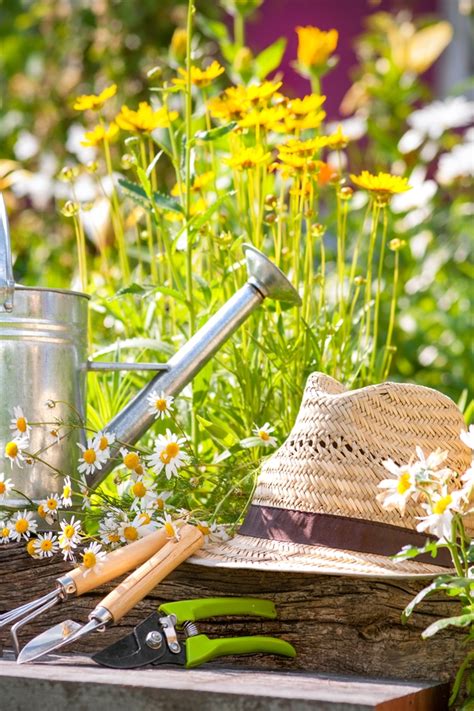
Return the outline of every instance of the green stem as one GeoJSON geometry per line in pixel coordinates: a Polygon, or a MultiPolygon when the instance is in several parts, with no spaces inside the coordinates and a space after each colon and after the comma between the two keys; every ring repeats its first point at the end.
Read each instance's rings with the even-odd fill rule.
{"type": "MultiPolygon", "coordinates": [[[[154,253],[152,217],[147,209],[146,214],[147,241],[150,260],[152,282],[157,285],[158,279],[156,260],[156,256],[154,253]]],[[[140,154],[143,171],[146,172],[148,167],[147,163],[146,148],[144,140],[141,136],[140,139],[140,154]]],[[[151,179],[150,184],[151,186],[151,179]]]]}
{"type": "Polygon", "coordinates": [[[245,42],[245,24],[243,15],[237,11],[234,17],[234,44],[239,48],[243,47],[245,42]]]}
{"type": "Polygon", "coordinates": [[[381,243],[377,279],[377,285],[374,310],[374,326],[372,351],[370,363],[370,372],[373,373],[376,358],[378,333],[380,304],[381,296],[382,276],[384,261],[388,224],[387,211],[387,207],[383,206],[383,220],[382,239],[381,243]]]}
{"type": "Polygon", "coordinates": [[[393,281],[392,294],[391,298],[389,319],[385,349],[384,361],[382,369],[382,379],[384,380],[388,377],[391,361],[391,344],[395,321],[395,317],[397,301],[397,297],[399,273],[399,252],[398,249],[395,253],[395,257],[393,281]]]}

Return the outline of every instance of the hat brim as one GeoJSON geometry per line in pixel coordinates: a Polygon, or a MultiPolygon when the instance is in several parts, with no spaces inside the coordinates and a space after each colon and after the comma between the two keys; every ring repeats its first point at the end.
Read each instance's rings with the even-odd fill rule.
{"type": "Polygon", "coordinates": [[[193,564],[210,567],[260,570],[265,571],[336,575],[370,578],[430,578],[441,574],[451,572],[449,568],[418,562],[414,560],[397,560],[384,556],[337,549],[316,545],[310,546],[244,536],[237,534],[234,538],[226,542],[217,544],[207,544],[187,561],[193,564]]]}

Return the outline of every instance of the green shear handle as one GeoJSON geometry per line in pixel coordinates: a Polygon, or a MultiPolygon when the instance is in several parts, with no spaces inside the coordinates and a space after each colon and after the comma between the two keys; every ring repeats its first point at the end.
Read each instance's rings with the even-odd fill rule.
{"type": "Polygon", "coordinates": [[[186,668],[194,667],[221,656],[266,653],[282,655],[292,658],[296,656],[296,652],[292,645],[285,641],[273,637],[253,636],[230,638],[211,639],[204,634],[200,634],[186,639],[186,668]]]}
{"type": "Polygon", "coordinates": [[[274,619],[278,616],[274,603],[269,600],[254,598],[211,597],[209,598],[195,599],[166,603],[160,606],[159,611],[167,615],[175,615],[178,626],[188,621],[192,622],[213,617],[229,615],[256,616],[269,619],[274,619]]]}

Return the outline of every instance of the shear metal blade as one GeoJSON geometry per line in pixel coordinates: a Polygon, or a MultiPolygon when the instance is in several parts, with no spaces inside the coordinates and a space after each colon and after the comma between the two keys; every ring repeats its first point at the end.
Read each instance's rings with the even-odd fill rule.
{"type": "Polygon", "coordinates": [[[92,656],[93,660],[98,664],[112,668],[119,669],[136,668],[152,664],[173,664],[184,665],[185,661],[184,651],[177,653],[171,653],[168,648],[161,624],[157,613],[153,613],[135,628],[131,633],[92,656]],[[161,643],[159,647],[150,647],[147,641],[149,633],[158,633],[161,637],[161,643]]]}
{"type": "Polygon", "coordinates": [[[48,629],[28,642],[21,651],[17,659],[18,664],[28,663],[40,658],[62,647],[103,626],[103,622],[93,619],[85,624],[80,624],[72,620],[66,620],[48,629]]]}

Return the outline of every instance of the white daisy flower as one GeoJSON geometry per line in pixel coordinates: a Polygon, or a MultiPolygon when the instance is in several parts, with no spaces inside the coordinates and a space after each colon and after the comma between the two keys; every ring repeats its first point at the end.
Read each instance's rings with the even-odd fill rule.
{"type": "Polygon", "coordinates": [[[64,519],[60,521],[60,527],[61,531],[59,537],[59,544],[62,551],[70,549],[76,548],[81,539],[81,522],[73,516],[69,521],[64,519]]]}
{"type": "Polygon", "coordinates": [[[125,448],[121,448],[120,453],[122,456],[122,460],[123,464],[126,468],[132,472],[135,472],[139,476],[143,475],[143,470],[139,454],[135,451],[131,451],[125,448]]]}
{"type": "Polygon", "coordinates": [[[12,537],[13,529],[12,522],[7,520],[0,520],[0,543],[6,543],[10,541],[12,537]]]}
{"type": "Polygon", "coordinates": [[[71,480],[70,476],[66,476],[63,483],[63,488],[61,496],[62,504],[63,507],[68,508],[72,506],[72,487],[71,480]]]}
{"type": "Polygon", "coordinates": [[[82,497],[82,501],[81,508],[84,509],[90,509],[91,505],[90,492],[89,487],[84,477],[81,478],[79,485],[79,491],[82,497]]]}
{"type": "Polygon", "coordinates": [[[13,487],[13,483],[11,479],[5,479],[5,474],[0,472],[0,500],[6,499],[13,487]]]}
{"type": "Polygon", "coordinates": [[[262,427],[257,426],[252,429],[253,436],[242,439],[240,443],[243,448],[250,448],[258,446],[273,447],[277,445],[276,439],[270,433],[274,431],[274,427],[270,425],[267,421],[262,427]]]}
{"type": "Polygon", "coordinates": [[[81,567],[84,571],[84,575],[86,576],[91,572],[98,572],[103,565],[106,557],[106,553],[98,542],[93,542],[86,548],[84,550],[82,554],[82,560],[81,567]]]}
{"type": "Polygon", "coordinates": [[[416,446],[416,453],[418,457],[418,462],[423,468],[423,469],[432,471],[437,469],[446,459],[448,455],[448,451],[443,451],[439,448],[433,452],[432,452],[426,457],[422,449],[418,446],[416,446]]]}
{"type": "Polygon", "coordinates": [[[106,518],[101,520],[99,524],[99,536],[103,544],[112,547],[112,548],[117,547],[120,542],[121,537],[120,535],[119,524],[112,516],[107,516],[106,518]]]}
{"type": "Polygon", "coordinates": [[[15,406],[13,409],[13,413],[14,415],[10,422],[10,428],[13,432],[13,436],[15,439],[19,438],[28,439],[31,428],[25,416],[21,407],[15,406]]]}
{"type": "Polygon", "coordinates": [[[448,493],[447,487],[443,487],[441,494],[433,498],[433,502],[428,504],[422,504],[423,508],[427,511],[428,516],[422,518],[416,528],[418,532],[427,531],[443,541],[451,539],[451,527],[453,516],[460,504],[460,491],[448,493]]]}
{"type": "Polygon", "coordinates": [[[28,445],[28,440],[25,438],[17,438],[13,440],[6,443],[4,451],[4,455],[9,459],[12,467],[14,464],[21,468],[22,468],[22,464],[25,460],[23,453],[28,445]]]}
{"type": "Polygon", "coordinates": [[[186,442],[185,438],[180,438],[167,428],[166,435],[159,435],[155,443],[155,452],[147,458],[148,463],[155,473],[160,474],[164,467],[166,476],[168,480],[173,476],[177,476],[179,468],[185,465],[189,462],[189,457],[182,451],[182,447],[186,442]]]}
{"type": "Polygon", "coordinates": [[[60,504],[60,499],[59,495],[55,493],[51,493],[47,498],[40,502],[44,512],[53,516],[57,516],[58,511],[60,504]]]}
{"type": "Polygon", "coordinates": [[[163,517],[160,521],[166,532],[168,538],[172,539],[173,537],[176,541],[180,541],[179,529],[180,521],[174,521],[169,513],[165,513],[163,517]]]}
{"type": "Polygon", "coordinates": [[[143,505],[145,501],[146,497],[153,493],[152,490],[153,482],[144,480],[145,479],[140,478],[130,484],[129,491],[130,495],[134,497],[133,501],[131,505],[131,510],[143,509],[143,505]]]}
{"type": "Polygon", "coordinates": [[[76,563],[76,553],[75,549],[76,545],[71,545],[67,543],[67,541],[59,539],[59,544],[62,555],[65,562],[71,562],[76,563]]]}
{"type": "Polygon", "coordinates": [[[43,534],[39,534],[35,540],[35,547],[37,554],[39,558],[49,558],[53,556],[59,549],[59,545],[57,540],[57,536],[50,532],[48,532],[43,534]]]}
{"type": "Polygon", "coordinates": [[[80,443],[77,444],[83,453],[82,456],[79,460],[78,472],[82,474],[83,473],[89,475],[102,468],[102,464],[106,461],[107,458],[102,450],[97,447],[94,439],[88,438],[86,446],[80,443]]]}
{"type": "Polygon", "coordinates": [[[23,537],[26,541],[30,538],[31,534],[36,532],[37,526],[36,521],[32,520],[33,514],[31,511],[24,510],[23,512],[17,512],[11,521],[12,527],[12,531],[11,538],[19,542],[23,537]]]}
{"type": "Polygon", "coordinates": [[[99,431],[96,435],[94,439],[94,443],[97,448],[102,452],[107,459],[110,458],[110,446],[114,443],[116,438],[115,433],[104,431],[99,431]]]}
{"type": "Polygon", "coordinates": [[[382,480],[378,485],[378,487],[385,490],[377,495],[377,499],[385,509],[390,510],[397,508],[403,516],[405,512],[407,501],[416,493],[416,483],[415,472],[410,465],[398,466],[393,460],[389,459],[383,462],[384,467],[392,474],[394,478],[382,480]]]}
{"type": "Polygon", "coordinates": [[[464,444],[465,444],[470,448],[474,450],[474,425],[470,425],[469,429],[466,431],[462,431],[460,434],[460,438],[464,444]]]}
{"type": "Polygon", "coordinates": [[[125,520],[120,524],[119,531],[121,542],[129,543],[139,539],[153,532],[159,525],[154,521],[148,521],[148,518],[145,523],[143,517],[139,512],[132,521],[125,520]]]}
{"type": "Polygon", "coordinates": [[[52,525],[56,521],[57,517],[57,513],[52,513],[44,508],[44,502],[40,502],[40,503],[37,509],[37,514],[42,518],[43,518],[48,525],[52,525]]]}
{"type": "Polygon", "coordinates": [[[32,538],[27,542],[26,547],[25,547],[28,554],[29,555],[34,559],[40,559],[40,556],[38,552],[38,548],[37,544],[38,540],[37,538],[32,538]]]}
{"type": "Polygon", "coordinates": [[[148,412],[154,415],[156,419],[165,419],[173,410],[174,397],[167,395],[162,390],[160,394],[156,391],[153,391],[147,398],[148,406],[148,412]]]}
{"type": "Polygon", "coordinates": [[[163,511],[165,507],[165,503],[172,494],[172,492],[162,492],[148,491],[145,497],[143,498],[141,506],[141,511],[148,513],[151,517],[154,513],[158,513],[163,511]]]}

